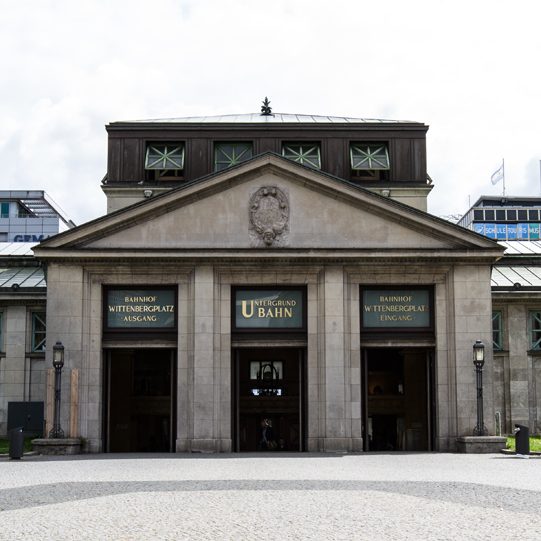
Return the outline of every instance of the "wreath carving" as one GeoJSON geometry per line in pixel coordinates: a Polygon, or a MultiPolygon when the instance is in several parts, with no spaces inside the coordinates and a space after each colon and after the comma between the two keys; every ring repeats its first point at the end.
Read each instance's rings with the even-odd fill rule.
{"type": "Polygon", "coordinates": [[[250,228],[251,244],[255,246],[272,246],[276,247],[288,245],[289,239],[289,202],[285,193],[277,187],[263,187],[258,190],[252,195],[250,203],[250,228]]]}

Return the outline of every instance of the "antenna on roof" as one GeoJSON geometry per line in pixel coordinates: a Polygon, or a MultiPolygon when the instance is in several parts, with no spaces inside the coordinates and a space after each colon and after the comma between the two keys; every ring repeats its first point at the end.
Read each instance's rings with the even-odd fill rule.
{"type": "Polygon", "coordinates": [[[266,96],[265,99],[262,103],[264,104],[261,107],[261,115],[259,116],[272,116],[272,109],[270,106],[270,102],[266,96]]]}

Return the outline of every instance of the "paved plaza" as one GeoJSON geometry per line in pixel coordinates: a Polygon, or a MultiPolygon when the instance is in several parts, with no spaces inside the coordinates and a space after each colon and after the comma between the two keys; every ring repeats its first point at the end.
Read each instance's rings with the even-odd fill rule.
{"type": "Polygon", "coordinates": [[[524,459],[501,455],[415,454],[275,454],[253,455],[85,455],[73,457],[26,457],[19,462],[0,458],[0,539],[123,541],[198,539],[311,539],[429,540],[541,539],[541,458],[524,459]]]}

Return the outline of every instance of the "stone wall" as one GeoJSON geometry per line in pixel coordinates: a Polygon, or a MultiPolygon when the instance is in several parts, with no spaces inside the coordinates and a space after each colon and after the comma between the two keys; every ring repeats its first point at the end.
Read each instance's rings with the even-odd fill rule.
{"type": "Polygon", "coordinates": [[[502,433],[512,434],[516,424],[528,426],[531,434],[541,434],[541,351],[532,350],[530,331],[530,311],[540,311],[541,304],[533,293],[514,292],[510,293],[494,293],[493,310],[502,312],[502,349],[494,353],[494,364],[496,376],[494,383],[494,402],[496,411],[500,411],[502,418],[502,433]]]}
{"type": "MultiPolygon", "coordinates": [[[[297,346],[306,348],[308,405],[307,420],[308,451],[362,451],[361,347],[421,347],[435,351],[436,451],[456,450],[456,436],[470,435],[476,423],[476,387],[472,356],[473,345],[478,338],[486,344],[485,389],[485,420],[489,433],[493,434],[493,370],[490,329],[491,325],[490,268],[485,265],[416,264],[360,265],[282,263],[230,265],[222,264],[182,265],[133,262],[123,264],[49,265],[47,364],[51,362],[52,346],[59,339],[65,346],[66,369],[79,368],[79,435],[88,438],[91,452],[103,450],[102,418],[103,375],[104,357],[110,347],[149,347],[148,343],[136,340],[128,343],[102,344],[102,285],[160,285],[173,284],[178,286],[178,332],[176,344],[167,345],[177,349],[178,372],[177,385],[177,451],[224,452],[233,448],[231,371],[233,348],[243,346],[231,340],[231,287],[235,285],[273,286],[300,285],[307,287],[308,329],[306,339],[297,346]],[[435,339],[360,341],[360,285],[426,285],[435,287],[435,339]]],[[[62,425],[69,426],[69,380],[63,379],[62,425]]]]}
{"type": "Polygon", "coordinates": [[[45,353],[32,352],[32,313],[37,312],[45,312],[45,294],[37,294],[26,298],[21,294],[18,299],[3,299],[0,308],[2,315],[2,338],[0,361],[0,437],[7,437],[8,415],[8,402],[44,401],[46,380],[45,367],[45,353]]]}

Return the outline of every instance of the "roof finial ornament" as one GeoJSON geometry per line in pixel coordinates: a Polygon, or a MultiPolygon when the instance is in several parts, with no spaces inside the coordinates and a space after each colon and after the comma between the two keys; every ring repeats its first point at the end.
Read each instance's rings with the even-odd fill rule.
{"type": "Polygon", "coordinates": [[[261,115],[259,116],[272,116],[272,109],[270,106],[270,102],[266,96],[265,99],[262,103],[264,104],[261,107],[261,115]]]}

